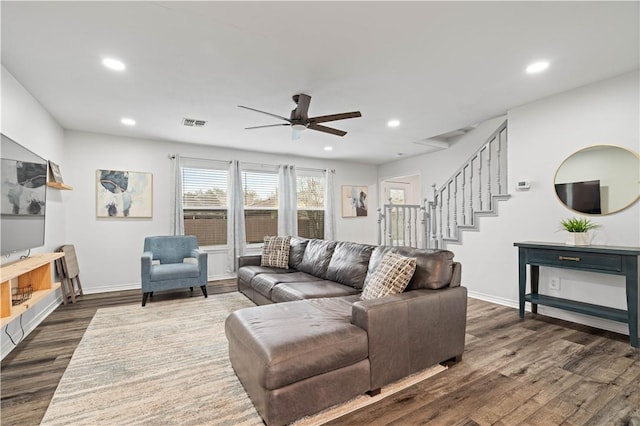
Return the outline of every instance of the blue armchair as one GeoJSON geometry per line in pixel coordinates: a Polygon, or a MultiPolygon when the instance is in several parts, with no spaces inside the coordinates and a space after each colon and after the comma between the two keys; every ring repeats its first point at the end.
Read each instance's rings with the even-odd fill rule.
{"type": "Polygon", "coordinates": [[[153,292],[170,289],[181,288],[200,286],[204,297],[207,298],[207,253],[200,250],[195,236],[154,236],[145,238],[144,245],[144,252],[141,258],[141,283],[143,296],[142,303],[143,308],[149,295],[153,296],[153,292]]]}

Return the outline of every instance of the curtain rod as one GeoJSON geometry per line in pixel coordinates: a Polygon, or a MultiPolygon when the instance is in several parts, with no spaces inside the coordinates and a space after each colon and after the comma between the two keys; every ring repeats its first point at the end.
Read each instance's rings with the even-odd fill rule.
{"type": "MultiPolygon", "coordinates": [[[[204,161],[211,161],[226,162],[230,163],[233,161],[229,160],[221,160],[209,158],[197,157],[192,157],[179,155],[181,159],[195,160],[204,161]]],[[[168,156],[170,160],[175,160],[176,156],[176,154],[169,154],[168,156]]]]}
{"type": "MultiPolygon", "coordinates": [[[[320,168],[298,167],[296,165],[296,169],[303,171],[318,171],[335,173],[335,169],[320,168]]],[[[207,158],[192,157],[186,156],[180,156],[181,158],[186,159],[195,160],[216,161],[232,163],[232,160],[219,160],[207,158]]],[[[280,165],[267,164],[263,163],[258,163],[246,162],[240,161],[241,164],[245,164],[250,166],[269,167],[279,167],[280,165]]],[[[173,160],[176,158],[176,154],[169,154],[168,157],[173,160]]]]}

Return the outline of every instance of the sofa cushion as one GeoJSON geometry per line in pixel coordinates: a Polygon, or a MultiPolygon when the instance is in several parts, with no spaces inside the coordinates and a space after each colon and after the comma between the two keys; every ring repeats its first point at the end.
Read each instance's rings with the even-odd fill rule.
{"type": "Polygon", "coordinates": [[[322,298],[240,309],[230,314],[225,323],[225,331],[228,339],[240,341],[247,347],[246,356],[252,357],[252,362],[246,364],[252,369],[251,374],[263,389],[278,389],[301,380],[352,365],[366,359],[368,355],[368,343],[366,330],[351,324],[351,306],[355,298],[322,298]]]}
{"type": "Polygon", "coordinates": [[[305,238],[297,237],[293,236],[290,241],[289,262],[289,267],[297,270],[301,262],[307,245],[309,240],[305,238]]]}
{"type": "Polygon", "coordinates": [[[436,249],[422,249],[407,247],[378,246],[374,250],[370,258],[368,270],[365,280],[365,286],[367,285],[380,262],[387,252],[391,252],[416,259],[416,269],[414,274],[407,287],[407,290],[426,289],[439,289],[448,286],[451,281],[454,255],[451,251],[436,249]]]}
{"type": "Polygon", "coordinates": [[[295,272],[290,269],[285,269],[259,266],[255,265],[250,265],[248,266],[244,266],[238,269],[238,279],[246,283],[250,283],[253,278],[258,275],[268,273],[268,274],[285,273],[295,272]]]}
{"type": "Polygon", "coordinates": [[[358,289],[363,287],[370,259],[374,246],[349,242],[338,242],[335,248],[327,269],[327,279],[333,281],[358,289]]]}
{"type": "Polygon", "coordinates": [[[326,272],[337,242],[325,240],[311,239],[308,243],[301,262],[298,267],[299,270],[323,279],[327,279],[326,272]]]}
{"type": "Polygon", "coordinates": [[[331,281],[325,280],[324,281],[304,282],[279,283],[272,289],[271,296],[272,301],[276,303],[290,301],[316,298],[335,297],[353,295],[357,295],[361,292],[358,289],[331,281]]]}
{"type": "Polygon", "coordinates": [[[290,272],[292,273],[280,274],[260,274],[254,277],[251,283],[252,288],[257,292],[268,298],[271,298],[271,292],[273,287],[281,283],[300,282],[313,282],[322,281],[322,279],[302,272],[290,272]]]}
{"type": "Polygon", "coordinates": [[[270,236],[265,236],[262,249],[261,266],[272,267],[287,269],[289,268],[289,260],[290,238],[289,236],[282,237],[270,236]]]}
{"type": "Polygon", "coordinates": [[[416,259],[399,255],[394,253],[388,252],[384,257],[369,281],[363,290],[361,297],[362,300],[374,299],[388,295],[402,293],[407,286],[415,271],[416,267],[416,259]]]}

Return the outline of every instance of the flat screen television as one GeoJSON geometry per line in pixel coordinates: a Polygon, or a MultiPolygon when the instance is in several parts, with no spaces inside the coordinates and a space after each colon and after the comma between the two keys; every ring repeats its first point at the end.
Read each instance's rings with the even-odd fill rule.
{"type": "Polygon", "coordinates": [[[592,181],[572,182],[555,184],[555,189],[557,194],[561,201],[570,208],[576,211],[588,214],[601,214],[601,205],[600,180],[590,180],[592,181]]]}
{"type": "Polygon", "coordinates": [[[47,165],[47,161],[5,135],[1,134],[0,159],[1,192],[0,205],[0,250],[3,255],[43,246],[45,241],[45,228],[47,165]]]}

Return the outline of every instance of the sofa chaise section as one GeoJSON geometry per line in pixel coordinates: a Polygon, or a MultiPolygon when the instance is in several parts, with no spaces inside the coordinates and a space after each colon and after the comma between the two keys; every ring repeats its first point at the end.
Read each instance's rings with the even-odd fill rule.
{"type": "Polygon", "coordinates": [[[350,298],[330,298],[314,299],[242,309],[232,313],[226,320],[225,331],[229,341],[229,354],[232,365],[257,410],[268,425],[282,425],[364,393],[370,389],[370,374],[367,331],[351,323],[351,304],[358,296],[350,298]]]}

